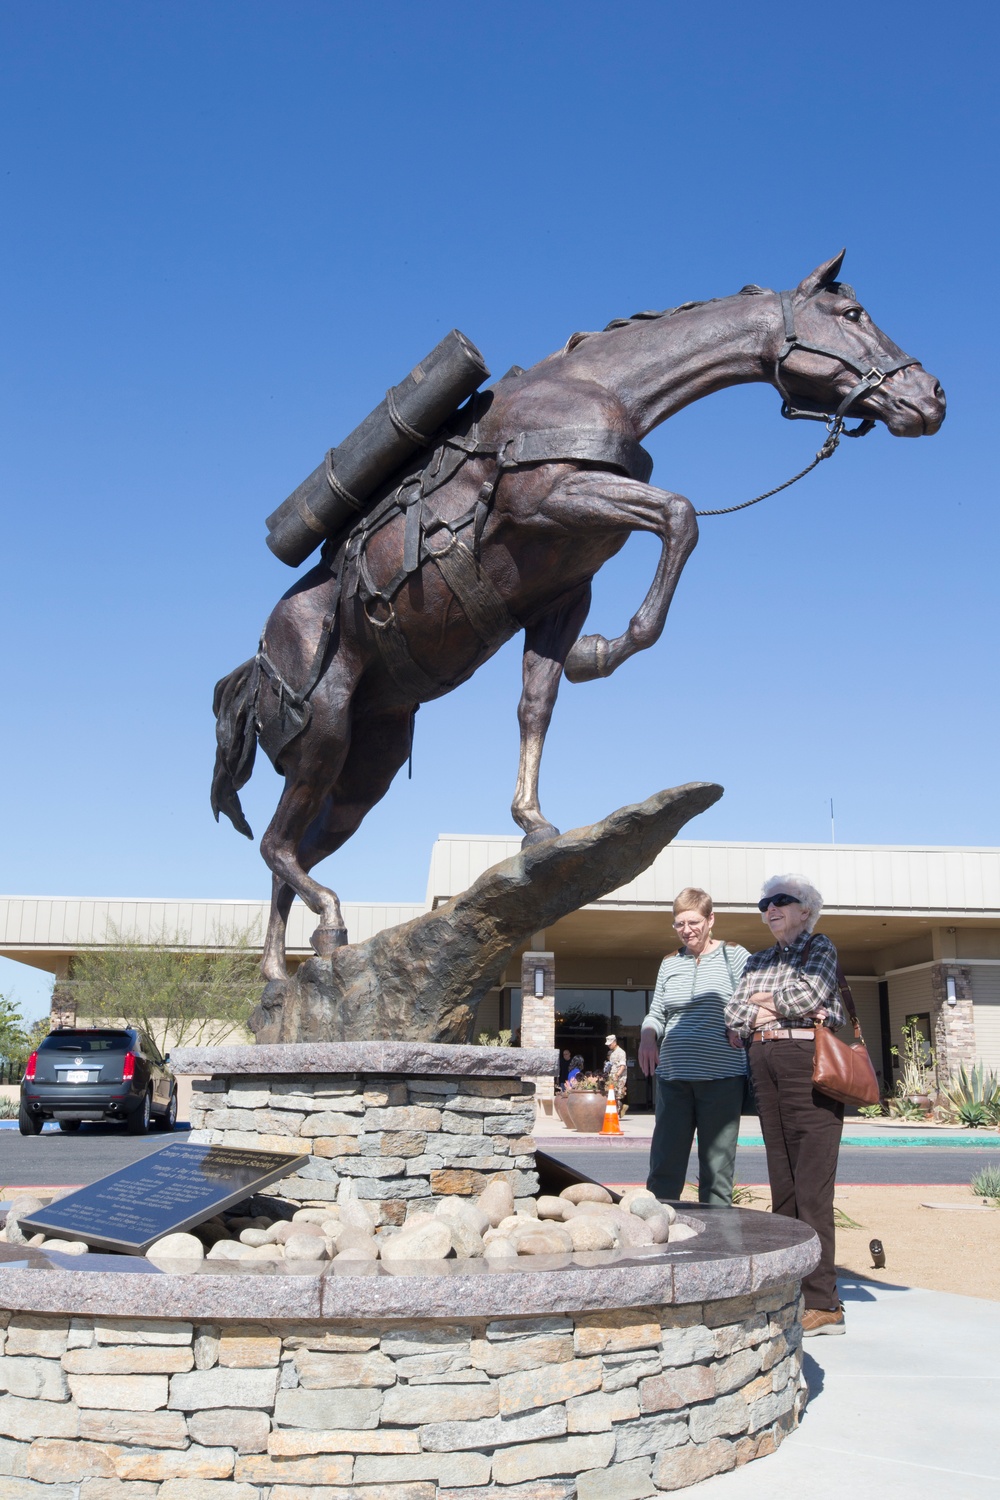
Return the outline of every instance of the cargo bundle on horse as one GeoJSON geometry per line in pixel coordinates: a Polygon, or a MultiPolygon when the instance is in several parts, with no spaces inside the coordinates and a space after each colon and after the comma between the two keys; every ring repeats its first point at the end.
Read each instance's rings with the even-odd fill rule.
{"type": "Polygon", "coordinates": [[[832,431],[814,463],[833,451],[848,416],[861,419],[854,436],[880,421],[896,436],[932,434],[942,422],[946,404],[939,384],[874,326],[850,287],[837,281],[842,253],[783,294],[752,286],[733,296],[615,321],[601,333],[575,334],[563,348],[527,371],[513,369],[490,389],[476,391],[487,372],[475,348],[455,330],[269,518],[271,549],[296,566],[322,541],[321,559],[283,597],[266,623],[257,654],[216,686],[218,748],[211,804],[250,837],[237,794],[252,772],[257,740],[286,781],[260,850],[273,875],[272,906],[261,969],[269,980],[284,977],[284,930],[295,894],[319,915],[315,951],[328,954],[347,939],[337,895],[307,873],[348,839],[409,757],[416,707],[458,686],[520,629],[525,631],[519,772],[511,811],[529,843],[555,835],[537,800],[541,751],[562,675],[579,682],[605,675],[659,638],[681,570],[697,539],[696,513],[687,498],[649,485],[652,462],[638,440],[676,411],[714,391],[748,381],[770,381],[782,394],[784,415],[827,420],[832,431]],[[659,536],[662,552],[651,587],[625,632],[614,640],[580,634],[589,609],[592,577],[636,529],[659,536]]]}

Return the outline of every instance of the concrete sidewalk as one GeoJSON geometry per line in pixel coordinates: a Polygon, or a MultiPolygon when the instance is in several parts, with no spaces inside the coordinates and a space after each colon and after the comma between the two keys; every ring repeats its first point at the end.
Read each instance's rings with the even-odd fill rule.
{"type": "Polygon", "coordinates": [[[776,1454],[702,1483],[692,1493],[700,1500],[912,1500],[996,1500],[1000,1495],[1000,1446],[996,1437],[1000,1406],[1000,1303],[914,1289],[896,1289],[859,1281],[841,1281],[849,1331],[846,1336],[814,1338],[805,1341],[805,1368],[811,1395],[800,1429],[789,1436],[776,1454]]]}
{"type": "MultiPolygon", "coordinates": [[[[1000,1135],[996,1129],[965,1130],[951,1127],[894,1126],[851,1117],[844,1123],[843,1144],[879,1147],[926,1146],[940,1147],[957,1146],[1000,1150],[1000,1135]]],[[[540,1143],[553,1140],[616,1143],[619,1137],[602,1137],[600,1133],[581,1133],[568,1128],[555,1116],[539,1115],[533,1134],[540,1143]]],[[[629,1111],[621,1123],[624,1136],[636,1142],[651,1139],[655,1115],[629,1111]]],[[[760,1121],[756,1116],[743,1116],[740,1123],[739,1144],[745,1147],[763,1145],[760,1121]]]]}

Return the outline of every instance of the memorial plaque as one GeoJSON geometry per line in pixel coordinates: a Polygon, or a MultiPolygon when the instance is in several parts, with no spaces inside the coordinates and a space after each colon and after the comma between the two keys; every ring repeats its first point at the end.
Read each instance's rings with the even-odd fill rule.
{"type": "Polygon", "coordinates": [[[175,1142],[133,1164],[72,1193],[20,1221],[23,1232],[83,1241],[95,1248],[141,1256],[156,1241],[165,1235],[190,1229],[296,1171],[308,1159],[308,1155],[175,1142]]]}

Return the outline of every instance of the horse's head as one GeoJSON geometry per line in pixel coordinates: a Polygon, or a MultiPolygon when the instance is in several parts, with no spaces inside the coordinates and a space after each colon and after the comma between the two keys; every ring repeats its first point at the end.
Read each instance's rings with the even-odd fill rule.
{"type": "Polygon", "coordinates": [[[904,352],[877,327],[855,296],[853,288],[836,280],[845,254],[844,250],[808,275],[793,292],[782,294],[785,339],[775,365],[775,382],[789,405],[806,411],[834,414],[856,388],[859,396],[841,414],[882,421],[893,435],[911,437],[934,434],[941,427],[947,409],[942,385],[904,352]]]}

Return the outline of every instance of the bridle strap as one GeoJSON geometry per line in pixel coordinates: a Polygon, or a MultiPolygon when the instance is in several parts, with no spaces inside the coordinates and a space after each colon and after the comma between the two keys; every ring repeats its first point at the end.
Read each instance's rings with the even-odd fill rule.
{"type": "Polygon", "coordinates": [[[784,327],[784,340],[775,362],[774,380],[782,400],[781,414],[789,420],[806,419],[838,424],[838,431],[849,437],[865,436],[876,425],[872,419],[862,418],[857,427],[851,430],[844,425],[844,420],[853,406],[871,390],[879,387],[890,375],[903,368],[920,364],[917,359],[905,356],[881,365],[869,360],[867,366],[844,352],[802,340],[796,333],[794,320],[793,291],[779,292],[784,327]],[[835,411],[812,410],[794,403],[781,378],[784,361],[796,350],[817,354],[834,360],[854,371],[860,380],[842,400],[835,411]]]}

